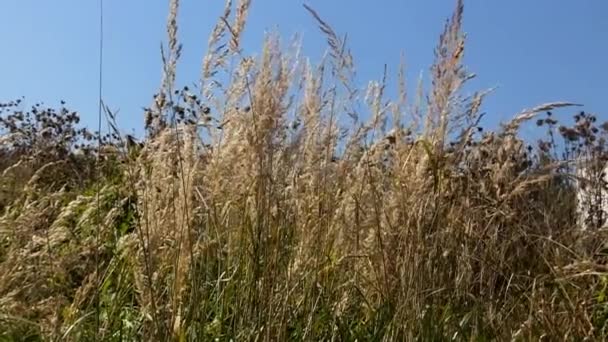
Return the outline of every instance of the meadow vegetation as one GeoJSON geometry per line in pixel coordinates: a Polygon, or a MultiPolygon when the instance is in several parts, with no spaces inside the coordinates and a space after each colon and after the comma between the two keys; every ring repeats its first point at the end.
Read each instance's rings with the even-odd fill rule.
{"type": "Polygon", "coordinates": [[[57,110],[40,104],[28,107],[22,99],[1,104],[0,109],[0,341],[176,340],[181,341],[295,341],[602,340],[608,336],[608,273],[603,210],[592,195],[587,223],[577,215],[577,184],[593,190],[601,186],[608,124],[566,102],[548,103],[521,112],[492,132],[482,129],[484,91],[464,95],[463,87],[471,77],[464,65],[463,3],[459,1],[438,42],[429,86],[422,84],[413,92],[406,92],[405,65],[398,66],[395,98],[387,98],[387,75],[359,90],[354,83],[354,61],[343,38],[311,8],[305,7],[328,41],[327,56],[315,64],[300,55],[297,40],[284,47],[276,34],[269,34],[259,56],[246,55],[239,45],[250,4],[249,0],[229,1],[209,39],[208,53],[203,58],[198,88],[174,85],[181,49],[177,36],[179,0],[171,0],[161,86],[142,118],[147,134],[140,142],[121,133],[109,108],[102,107],[110,131],[105,134],[78,127],[79,116],[64,104],[57,110]],[[540,141],[527,143],[518,134],[521,125],[537,122],[540,141]],[[560,124],[557,113],[569,110],[576,113],[572,124],[560,124]],[[586,179],[577,178],[577,160],[586,163],[586,179]]]}

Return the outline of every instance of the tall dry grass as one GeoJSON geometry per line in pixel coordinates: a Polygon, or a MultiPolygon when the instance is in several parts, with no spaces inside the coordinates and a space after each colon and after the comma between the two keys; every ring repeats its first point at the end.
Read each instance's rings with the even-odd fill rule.
{"type": "MultiPolygon", "coordinates": [[[[19,102],[2,105],[8,114],[3,120],[0,238],[0,336],[6,340],[246,340],[265,341],[288,340],[561,340],[604,339],[607,334],[607,273],[603,251],[605,229],[581,231],[576,210],[576,181],[570,160],[592,153],[595,161],[605,160],[604,146],[608,125],[597,125],[595,116],[582,113],[573,127],[561,126],[548,111],[573,105],[552,102],[521,112],[495,132],[481,131],[483,91],[465,97],[461,87],[472,77],[464,67],[463,4],[460,0],[439,41],[428,97],[420,85],[411,101],[406,94],[404,65],[399,66],[396,99],[386,99],[387,75],[357,91],[353,59],[343,38],[311,7],[306,7],[329,42],[328,55],[316,65],[299,55],[298,40],[285,49],[276,35],[269,35],[257,59],[239,49],[251,1],[228,2],[210,37],[208,54],[203,58],[199,89],[179,88],[174,85],[181,48],[177,33],[179,1],[171,0],[168,23],[168,50],[163,49],[164,72],[161,86],[145,116],[146,138],[140,143],[119,134],[110,111],[106,114],[112,130],[98,149],[62,132],[73,129],[76,119],[60,124],[51,118],[21,109],[19,102]],[[548,129],[547,139],[532,147],[517,136],[520,126],[534,120],[548,129]]],[[[82,141],[94,134],[82,129],[82,141]]]]}

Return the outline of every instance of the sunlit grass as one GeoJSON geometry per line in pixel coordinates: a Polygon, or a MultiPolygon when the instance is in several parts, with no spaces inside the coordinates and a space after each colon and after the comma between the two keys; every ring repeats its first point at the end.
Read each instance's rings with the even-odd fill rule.
{"type": "Polygon", "coordinates": [[[240,51],[240,35],[245,28],[250,1],[237,1],[235,13],[230,2],[211,35],[208,53],[202,60],[200,88],[177,88],[174,83],[181,48],[178,39],[178,0],[172,0],[168,24],[168,47],[163,51],[164,75],[161,88],[143,117],[147,135],[141,142],[120,134],[111,111],[105,114],[111,130],[97,145],[95,132],[76,128],[79,116],[64,108],[56,110],[14,102],[1,105],[0,172],[0,340],[152,340],[233,341],[332,340],[345,341],[603,339],[608,316],[607,277],[603,247],[606,238],[597,197],[588,196],[588,222],[580,222],[576,198],[582,179],[576,179],[572,160],[586,160],[586,189],[601,186],[608,124],[597,123],[595,114],[577,113],[573,126],[561,125],[550,111],[569,109],[571,103],[549,103],[521,112],[494,132],[481,129],[484,91],[467,96],[460,91],[470,76],[462,65],[465,43],[461,30],[463,7],[460,1],[439,42],[429,90],[422,86],[408,98],[402,65],[399,69],[396,99],[386,98],[386,77],[358,90],[353,84],[354,62],[342,37],[311,8],[307,8],[329,42],[327,58],[315,64],[299,56],[297,46],[284,49],[276,35],[269,35],[257,59],[240,51]],[[517,137],[521,124],[534,121],[549,133],[532,145],[517,137]]]}

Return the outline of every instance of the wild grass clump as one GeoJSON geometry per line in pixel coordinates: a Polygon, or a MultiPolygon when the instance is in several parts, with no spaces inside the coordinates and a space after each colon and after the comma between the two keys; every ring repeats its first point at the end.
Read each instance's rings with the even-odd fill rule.
{"type": "Polygon", "coordinates": [[[306,7],[329,41],[329,54],[316,65],[299,55],[298,42],[284,50],[277,35],[268,35],[259,57],[248,56],[239,46],[251,2],[239,0],[234,14],[230,0],[210,37],[208,54],[203,58],[200,84],[196,89],[174,86],[181,48],[177,33],[179,1],[171,0],[168,24],[168,48],[163,50],[163,82],[144,118],[147,135],[141,143],[119,133],[110,111],[106,112],[112,133],[96,142],[98,134],[75,128],[78,116],[67,110],[24,110],[21,101],[3,105],[0,180],[0,336],[6,340],[266,340],[534,340],[605,339],[608,319],[607,275],[602,197],[580,192],[578,188],[595,189],[601,185],[608,125],[598,123],[595,114],[578,113],[572,126],[561,125],[552,112],[574,105],[566,102],[548,103],[522,112],[493,132],[481,129],[483,91],[465,97],[461,88],[471,77],[462,64],[466,44],[461,28],[464,4],[460,0],[439,41],[429,91],[420,86],[412,101],[407,97],[403,65],[398,70],[396,99],[386,99],[387,74],[361,91],[354,86],[354,61],[344,41],[314,9],[306,7]],[[532,145],[517,137],[520,126],[534,120],[548,129],[546,138],[532,145]],[[579,220],[582,206],[590,211],[586,223],[579,220]]]}

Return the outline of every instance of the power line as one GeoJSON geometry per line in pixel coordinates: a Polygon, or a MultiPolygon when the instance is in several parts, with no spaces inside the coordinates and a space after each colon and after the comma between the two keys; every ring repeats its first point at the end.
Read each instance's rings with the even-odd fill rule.
{"type": "Polygon", "coordinates": [[[95,277],[96,281],[95,298],[95,327],[96,325],[95,340],[97,340],[100,329],[100,282],[99,251],[101,230],[100,213],[100,187],[101,171],[100,164],[102,120],[102,113],[103,107],[102,103],[103,85],[103,40],[104,18],[103,14],[104,10],[104,4],[103,0],[99,0],[99,63],[98,68],[99,72],[98,77],[98,123],[97,138],[98,142],[97,157],[97,170],[96,193],[97,210],[96,211],[96,221],[95,258],[95,277]]]}

